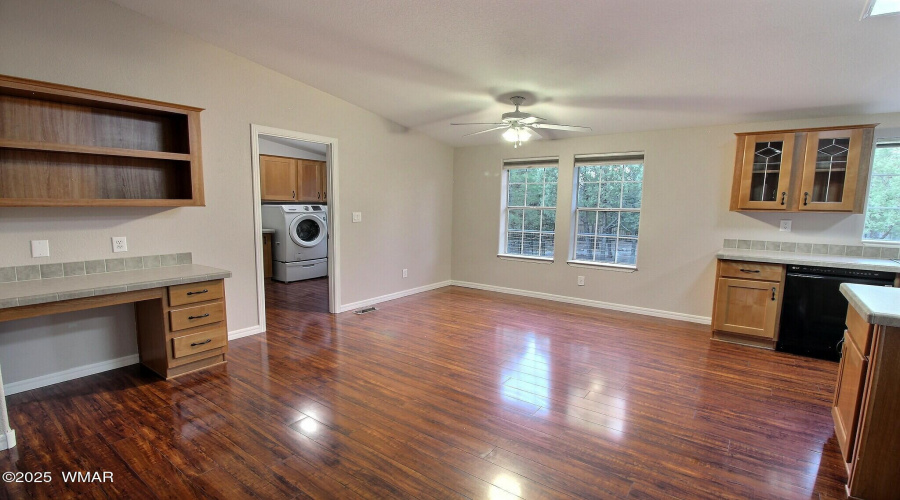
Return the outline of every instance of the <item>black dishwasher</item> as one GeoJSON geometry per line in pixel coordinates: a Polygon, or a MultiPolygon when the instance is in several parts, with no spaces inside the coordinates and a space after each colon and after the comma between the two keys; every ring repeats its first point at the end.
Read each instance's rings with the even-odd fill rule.
{"type": "Polygon", "coordinates": [[[779,335],[775,350],[822,359],[839,361],[841,353],[840,343],[843,338],[848,307],[848,303],[839,290],[840,283],[853,283],[880,286],[893,286],[895,273],[887,272],[805,266],[788,265],[785,283],[779,335]]]}

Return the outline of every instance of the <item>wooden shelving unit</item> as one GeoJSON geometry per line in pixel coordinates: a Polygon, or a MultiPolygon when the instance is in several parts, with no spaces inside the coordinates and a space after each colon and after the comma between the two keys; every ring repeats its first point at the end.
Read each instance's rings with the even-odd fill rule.
{"type": "Polygon", "coordinates": [[[154,206],[159,207],[204,206],[200,137],[200,108],[179,105],[0,75],[0,206],[154,206]]]}

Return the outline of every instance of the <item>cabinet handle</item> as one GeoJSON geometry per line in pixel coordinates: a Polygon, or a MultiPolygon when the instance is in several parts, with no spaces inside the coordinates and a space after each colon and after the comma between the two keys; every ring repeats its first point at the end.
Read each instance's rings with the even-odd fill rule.
{"type": "Polygon", "coordinates": [[[808,205],[808,200],[809,194],[808,192],[804,192],[804,206],[808,205]]]}
{"type": "Polygon", "coordinates": [[[296,193],[293,189],[292,192],[292,199],[296,199],[296,193]]]}
{"type": "Polygon", "coordinates": [[[210,316],[210,313],[208,313],[198,316],[189,316],[188,318],[189,320],[205,318],[210,316]]]}
{"type": "Polygon", "coordinates": [[[786,196],[786,192],[783,192],[782,195],[781,203],[780,203],[783,207],[785,204],[786,196]]]}
{"type": "Polygon", "coordinates": [[[744,269],[743,268],[739,271],[746,273],[756,274],[760,273],[760,270],[756,270],[744,269]]]}
{"type": "Polygon", "coordinates": [[[321,199],[321,192],[318,192],[317,195],[317,199],[321,199]]]}
{"type": "Polygon", "coordinates": [[[776,288],[774,287],[772,287],[772,295],[771,300],[774,301],[776,300],[776,288]]]}
{"type": "Polygon", "coordinates": [[[189,296],[193,295],[200,294],[208,293],[209,289],[205,289],[201,291],[192,292],[187,292],[188,297],[189,296]]]}
{"type": "Polygon", "coordinates": [[[190,344],[191,347],[202,345],[210,343],[212,339],[211,338],[206,340],[205,341],[193,343],[190,344]]]}

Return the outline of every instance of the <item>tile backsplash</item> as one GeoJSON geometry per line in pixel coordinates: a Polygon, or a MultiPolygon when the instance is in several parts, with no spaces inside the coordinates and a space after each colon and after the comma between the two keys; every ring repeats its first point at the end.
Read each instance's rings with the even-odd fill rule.
{"type": "Polygon", "coordinates": [[[94,274],[184,265],[192,263],[192,253],[183,253],[147,256],[84,261],[62,263],[5,267],[0,267],[0,282],[28,281],[94,274]]]}
{"type": "Polygon", "coordinates": [[[821,244],[734,239],[724,239],[723,249],[732,249],[763,250],[818,255],[827,255],[860,257],[878,259],[900,259],[900,247],[849,245],[821,244]]]}

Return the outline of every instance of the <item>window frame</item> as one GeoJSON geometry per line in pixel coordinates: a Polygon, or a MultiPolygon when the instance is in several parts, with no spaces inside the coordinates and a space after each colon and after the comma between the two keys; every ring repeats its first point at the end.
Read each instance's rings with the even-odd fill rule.
{"type": "MultiPolygon", "coordinates": [[[[503,259],[532,261],[538,263],[551,263],[555,261],[556,251],[557,224],[559,212],[559,157],[541,157],[543,158],[504,159],[501,166],[501,195],[500,218],[500,228],[497,257],[503,259]],[[508,214],[511,209],[508,205],[509,185],[509,170],[516,169],[531,169],[534,168],[557,168],[557,197],[555,206],[542,205],[538,207],[522,206],[511,207],[515,210],[522,209],[555,210],[553,235],[554,249],[552,257],[513,254],[507,253],[508,245],[508,214]]],[[[543,213],[542,215],[541,226],[543,228],[543,213]]],[[[539,229],[538,234],[544,234],[539,229]]]]}
{"type": "MultiPolygon", "coordinates": [[[[896,147],[900,148],[900,129],[891,129],[882,131],[883,136],[875,138],[872,148],[871,162],[867,183],[865,206],[863,214],[863,221],[861,229],[860,238],[861,243],[865,246],[900,246],[900,240],[888,240],[866,239],[866,222],[870,208],[870,198],[872,190],[872,183],[876,176],[874,163],[875,159],[875,154],[880,144],[890,144],[893,146],[881,146],[884,147],[896,147]]],[[[900,173],[896,175],[900,178],[900,173]]]]}
{"type": "MultiPolygon", "coordinates": [[[[625,236],[624,239],[633,239],[635,243],[635,264],[614,263],[577,259],[578,211],[603,212],[619,212],[619,223],[617,228],[616,243],[618,249],[618,241],[624,238],[618,234],[621,230],[621,212],[631,212],[641,214],[644,206],[644,179],[646,163],[646,156],[644,151],[632,151],[630,152],[575,155],[573,165],[572,193],[570,218],[568,264],[574,266],[584,266],[594,268],[604,268],[617,271],[634,272],[638,270],[638,262],[641,218],[639,216],[637,235],[636,237],[625,236]],[[580,168],[587,166],[618,165],[633,165],[640,164],[643,170],[641,181],[641,203],[639,208],[578,208],[578,189],[580,181],[580,168]]],[[[622,189],[624,189],[624,181],[622,181],[622,189]]]]}

